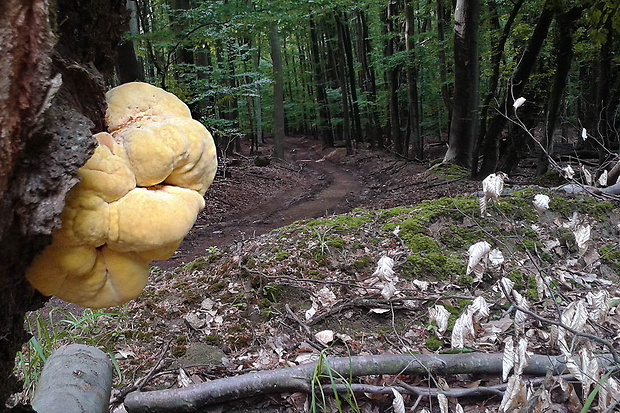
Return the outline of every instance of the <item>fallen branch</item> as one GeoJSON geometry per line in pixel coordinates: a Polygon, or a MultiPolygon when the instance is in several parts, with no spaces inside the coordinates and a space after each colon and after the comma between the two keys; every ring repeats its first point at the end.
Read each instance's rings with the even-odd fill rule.
{"type": "MultiPolygon", "coordinates": [[[[219,379],[180,389],[171,389],[148,392],[133,392],[127,395],[124,404],[128,412],[133,413],[148,412],[152,413],[165,412],[196,412],[208,405],[270,393],[311,391],[311,383],[316,374],[317,362],[290,368],[255,372],[233,377],[219,379]]],[[[464,353],[458,354],[424,355],[384,355],[344,357],[330,357],[323,359],[321,375],[325,377],[331,368],[331,376],[356,377],[371,375],[398,375],[402,374],[427,376],[429,372],[442,376],[466,373],[481,375],[499,375],[502,371],[503,353],[464,353]]],[[[566,369],[563,356],[532,355],[523,375],[544,376],[549,369],[554,374],[562,374],[566,369]]],[[[600,355],[597,362],[604,368],[612,364],[610,355],[600,355]]]]}

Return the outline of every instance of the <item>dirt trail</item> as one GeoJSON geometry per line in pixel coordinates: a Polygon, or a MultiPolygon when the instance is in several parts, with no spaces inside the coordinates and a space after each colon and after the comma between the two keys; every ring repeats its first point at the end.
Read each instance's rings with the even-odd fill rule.
{"type": "MultiPolygon", "coordinates": [[[[359,176],[330,160],[330,151],[322,151],[319,143],[311,141],[295,141],[294,146],[288,147],[286,155],[289,163],[303,170],[303,184],[287,191],[279,191],[270,199],[255,204],[241,213],[228,217],[220,223],[204,223],[199,219],[194,228],[185,239],[174,256],[165,262],[157,262],[153,264],[165,268],[175,268],[205,254],[205,249],[214,246],[222,246],[229,245],[237,241],[266,233],[276,228],[288,225],[298,220],[323,216],[330,214],[347,212],[358,206],[364,187],[359,176]]],[[[265,186],[270,182],[264,182],[265,186]]]]}

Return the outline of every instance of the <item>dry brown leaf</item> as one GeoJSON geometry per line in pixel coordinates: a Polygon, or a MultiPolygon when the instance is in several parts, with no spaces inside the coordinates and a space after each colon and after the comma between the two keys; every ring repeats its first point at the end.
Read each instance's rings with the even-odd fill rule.
{"type": "Polygon", "coordinates": [[[507,380],[510,373],[515,364],[515,350],[512,336],[510,336],[505,339],[504,344],[504,349],[502,363],[502,382],[505,382],[507,380]]]}
{"type": "Polygon", "coordinates": [[[393,399],[392,406],[394,413],[405,413],[405,409],[403,397],[396,389],[392,388],[391,389],[394,397],[393,399]]]}

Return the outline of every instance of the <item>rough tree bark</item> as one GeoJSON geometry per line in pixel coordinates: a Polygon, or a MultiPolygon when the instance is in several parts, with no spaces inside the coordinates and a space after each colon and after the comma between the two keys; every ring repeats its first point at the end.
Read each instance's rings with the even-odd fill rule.
{"type": "Polygon", "coordinates": [[[74,173],[90,156],[96,144],[91,134],[104,130],[105,93],[102,73],[110,74],[113,69],[113,56],[126,22],[124,0],[92,0],[87,6],[78,6],[71,0],[57,0],[52,7],[47,0],[3,0],[0,4],[0,138],[0,255],[0,300],[2,307],[0,314],[0,402],[17,389],[16,380],[11,375],[16,353],[27,339],[23,326],[25,312],[41,303],[43,298],[37,295],[24,278],[25,271],[36,254],[50,242],[52,229],[60,224],[58,217],[64,206],[65,195],[77,181],[74,173]]]}

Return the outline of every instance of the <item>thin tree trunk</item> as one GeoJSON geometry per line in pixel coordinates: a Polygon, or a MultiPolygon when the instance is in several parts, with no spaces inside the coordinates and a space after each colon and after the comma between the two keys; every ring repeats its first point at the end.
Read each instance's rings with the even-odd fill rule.
{"type": "MultiPolygon", "coordinates": [[[[482,104],[480,118],[479,129],[472,161],[472,175],[475,175],[478,169],[478,158],[487,129],[487,119],[490,102],[497,94],[500,72],[500,65],[504,52],[506,42],[509,36],[514,22],[525,0],[517,0],[514,4],[513,8],[505,24],[501,37],[493,46],[491,68],[492,66],[492,73],[489,79],[489,87],[488,92],[482,104]]],[[[496,25],[499,29],[499,16],[497,16],[497,5],[494,0],[490,0],[489,9],[492,15],[492,21],[496,21],[496,25]]]]}
{"type": "Polygon", "coordinates": [[[454,88],[454,101],[449,139],[449,147],[444,158],[444,162],[454,163],[463,167],[470,168],[477,127],[479,98],[478,34],[480,12],[480,0],[457,0],[455,11],[454,44],[455,79],[454,88]]]}
{"type": "Polygon", "coordinates": [[[273,23],[269,29],[269,41],[270,45],[274,80],[273,94],[274,106],[273,122],[274,134],[274,145],[273,156],[275,159],[284,160],[284,141],[285,137],[284,128],[285,118],[284,114],[282,61],[279,37],[277,24],[273,23]]]}
{"type": "MultiPolygon", "coordinates": [[[[262,125],[262,110],[261,89],[260,82],[256,82],[256,86],[254,102],[256,122],[256,146],[260,145],[264,145],[264,141],[262,125]]],[[[253,54],[253,65],[254,73],[259,73],[260,55],[261,55],[259,46],[257,43],[257,50],[253,54]]]]}
{"type": "Polygon", "coordinates": [[[348,155],[352,154],[351,129],[349,102],[349,96],[346,77],[344,43],[344,32],[343,27],[338,18],[337,14],[334,13],[338,38],[338,51],[335,57],[335,67],[337,68],[338,82],[340,87],[342,99],[343,127],[343,136],[345,143],[347,154],[348,155]]]}
{"type": "Polygon", "coordinates": [[[371,53],[372,51],[369,31],[365,12],[361,8],[358,12],[358,19],[360,31],[361,43],[361,53],[359,53],[359,57],[362,68],[362,88],[366,96],[366,100],[370,103],[367,106],[367,123],[368,121],[367,134],[369,137],[370,148],[373,149],[376,145],[381,149],[383,146],[383,142],[380,136],[379,125],[379,121],[376,106],[376,82],[374,70],[371,64],[371,53]]]}
{"type": "MultiPolygon", "coordinates": [[[[136,56],[133,39],[126,39],[117,47],[117,72],[120,83],[126,83],[134,81],[144,81],[144,72],[141,65],[136,56]]],[[[129,33],[134,36],[139,34],[137,18],[137,6],[135,0],[127,0],[126,7],[130,14],[129,33]]]]}
{"type": "MultiPolygon", "coordinates": [[[[228,76],[230,89],[234,90],[238,87],[235,66],[235,54],[232,40],[228,40],[227,44],[228,76]]],[[[236,96],[232,95],[230,99],[227,100],[227,105],[229,114],[229,118],[232,122],[233,128],[238,129],[239,125],[238,102],[236,96]]],[[[238,135],[234,137],[234,145],[235,151],[240,152],[242,151],[240,138],[238,135]]]]}
{"type": "MultiPolygon", "coordinates": [[[[386,71],[386,77],[388,92],[388,108],[390,127],[390,136],[394,151],[399,154],[403,154],[403,143],[400,131],[399,101],[398,97],[399,79],[399,71],[400,69],[398,65],[392,64],[386,71]]],[[[385,29],[387,38],[384,50],[384,55],[387,59],[394,54],[395,48],[395,38],[393,18],[398,14],[398,7],[395,1],[391,0],[387,8],[384,16],[385,20],[385,29]]]]}
{"type": "Polygon", "coordinates": [[[567,82],[569,72],[573,57],[573,26],[575,21],[582,13],[582,8],[577,9],[573,9],[567,12],[558,14],[556,18],[557,32],[556,47],[556,69],[554,79],[547,106],[547,115],[545,133],[542,144],[546,152],[540,153],[536,174],[539,176],[547,172],[549,161],[548,156],[553,155],[553,138],[555,131],[560,108],[567,82]]]}
{"type": "Polygon", "coordinates": [[[597,124],[596,137],[601,143],[598,148],[599,156],[599,164],[603,164],[608,159],[610,150],[610,139],[609,134],[610,130],[609,123],[609,99],[611,83],[611,65],[613,57],[613,35],[614,31],[613,24],[613,14],[608,16],[605,24],[606,34],[606,40],[601,46],[598,62],[598,71],[596,101],[596,114],[597,124]]]}
{"type": "Polygon", "coordinates": [[[406,27],[405,36],[407,50],[409,54],[408,58],[406,75],[407,75],[409,105],[409,140],[412,144],[413,154],[419,160],[423,159],[423,144],[421,135],[419,113],[419,106],[417,80],[417,64],[415,54],[414,21],[414,8],[411,0],[407,0],[405,8],[406,27]]]}
{"type": "MultiPolygon", "coordinates": [[[[337,18],[343,37],[343,46],[346,58],[347,64],[348,82],[352,104],[353,128],[353,132],[356,141],[361,140],[362,136],[360,114],[355,77],[351,37],[349,26],[345,19],[340,19],[337,14],[337,18]]],[[[346,18],[346,14],[342,17],[346,18]]]]}
{"type": "Polygon", "coordinates": [[[310,32],[310,44],[312,61],[314,68],[314,74],[317,92],[317,97],[319,132],[322,138],[324,146],[329,147],[333,146],[333,138],[327,105],[327,99],[323,73],[322,72],[321,57],[319,53],[319,44],[316,26],[312,17],[309,18],[310,32]]]}
{"type": "Polygon", "coordinates": [[[483,142],[482,150],[483,156],[483,162],[477,176],[484,177],[494,172],[497,167],[499,160],[499,143],[501,133],[507,121],[508,112],[508,108],[512,108],[515,99],[521,96],[528,82],[531,73],[534,67],[541,49],[546,39],[554,14],[552,8],[553,0],[546,0],[542,11],[533,33],[523,53],[508,89],[506,92],[499,109],[499,113],[492,118],[483,142]]]}
{"type": "Polygon", "coordinates": [[[443,0],[437,0],[437,17],[438,25],[437,29],[438,43],[438,54],[440,81],[441,86],[440,87],[442,99],[446,108],[448,115],[448,126],[447,131],[450,132],[450,124],[452,116],[452,107],[451,96],[448,83],[447,82],[447,63],[445,49],[445,33],[446,21],[449,16],[446,16],[446,8],[443,0]]]}

